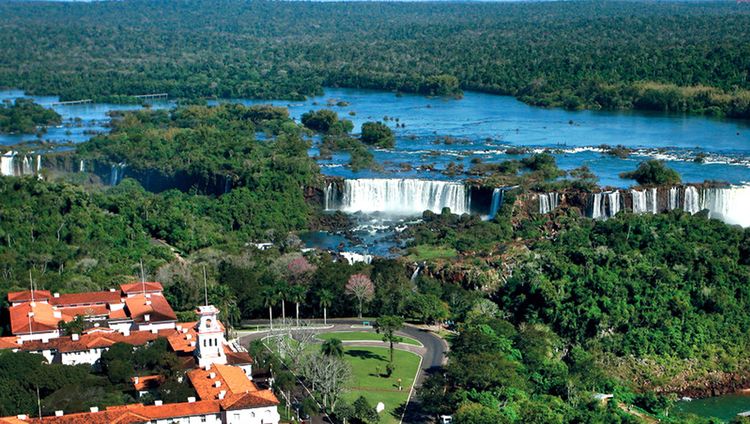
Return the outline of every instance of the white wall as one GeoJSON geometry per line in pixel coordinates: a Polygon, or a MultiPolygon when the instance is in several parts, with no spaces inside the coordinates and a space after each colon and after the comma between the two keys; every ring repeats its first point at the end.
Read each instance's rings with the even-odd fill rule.
{"type": "Polygon", "coordinates": [[[277,406],[269,407],[238,410],[223,411],[224,417],[224,424],[279,424],[280,416],[277,411],[277,406]]]}
{"type": "Polygon", "coordinates": [[[23,341],[40,340],[58,338],[62,335],[58,329],[53,331],[41,332],[35,332],[32,334],[24,334],[18,335],[19,339],[23,341]]]}
{"type": "Polygon", "coordinates": [[[61,363],[65,365],[70,365],[87,364],[92,365],[96,363],[101,357],[102,353],[105,349],[97,348],[95,349],[91,349],[87,351],[73,352],[66,352],[61,354],[61,363]]]}
{"type": "Polygon", "coordinates": [[[220,414],[208,414],[206,415],[200,415],[185,417],[177,417],[173,418],[156,420],[156,424],[170,424],[174,423],[179,424],[222,424],[221,418],[220,414]]]}

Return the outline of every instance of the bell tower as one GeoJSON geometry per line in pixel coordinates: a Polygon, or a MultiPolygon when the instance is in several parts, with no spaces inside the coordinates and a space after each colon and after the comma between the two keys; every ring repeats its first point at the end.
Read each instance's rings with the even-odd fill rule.
{"type": "Polygon", "coordinates": [[[196,358],[200,367],[212,364],[226,364],[227,360],[224,348],[226,342],[222,328],[217,318],[219,312],[217,308],[212,305],[206,305],[204,306],[199,306],[196,312],[200,319],[197,325],[197,344],[195,352],[196,358]]]}

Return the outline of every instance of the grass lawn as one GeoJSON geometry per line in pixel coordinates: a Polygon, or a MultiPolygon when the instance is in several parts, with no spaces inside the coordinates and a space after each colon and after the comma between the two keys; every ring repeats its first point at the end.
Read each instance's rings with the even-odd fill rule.
{"type": "Polygon", "coordinates": [[[420,245],[408,249],[409,254],[407,257],[408,260],[417,262],[434,259],[447,258],[455,258],[457,255],[457,251],[452,248],[439,247],[435,246],[420,245]]]}
{"type": "Polygon", "coordinates": [[[382,424],[391,424],[399,422],[402,409],[406,402],[420,362],[419,356],[409,352],[394,349],[394,359],[395,369],[393,375],[387,379],[378,375],[384,373],[388,362],[389,352],[387,347],[345,347],[344,359],[351,364],[353,377],[350,386],[350,390],[343,397],[349,403],[353,402],[360,396],[366,397],[373,407],[379,402],[383,402],[386,410],[380,413],[382,424]],[[403,390],[398,390],[397,381],[401,377],[403,390]]]}
{"type": "MultiPolygon", "coordinates": [[[[361,331],[353,331],[349,332],[334,332],[317,334],[316,337],[322,340],[328,340],[334,338],[344,341],[382,341],[382,335],[375,332],[361,331]]],[[[414,339],[409,337],[399,336],[400,339],[399,343],[417,346],[421,346],[421,343],[414,339]]]]}

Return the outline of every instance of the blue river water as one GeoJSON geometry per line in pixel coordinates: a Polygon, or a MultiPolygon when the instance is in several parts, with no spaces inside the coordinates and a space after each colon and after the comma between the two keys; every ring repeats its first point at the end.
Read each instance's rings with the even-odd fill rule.
{"type": "MultiPolygon", "coordinates": [[[[349,155],[336,153],[332,159],[319,161],[323,174],[351,178],[375,177],[398,178],[459,179],[467,176],[446,176],[442,171],[451,163],[470,168],[473,157],[489,163],[520,157],[506,154],[507,148],[528,148],[532,151],[552,150],[561,168],[570,170],[585,164],[597,175],[602,186],[627,187],[634,182],[619,178],[619,173],[634,169],[640,161],[650,158],[662,159],[679,172],[685,182],[716,180],[737,184],[750,183],[750,122],[660,113],[572,111],[531,107],[510,97],[468,92],[461,99],[428,97],[379,91],[333,88],[328,88],[324,95],[299,102],[234,99],[229,101],[251,104],[269,103],[288,107],[292,116],[298,120],[303,113],[311,109],[330,108],[338,112],[340,117],[352,120],[357,133],[363,122],[387,118],[397,137],[396,148],[391,150],[374,150],[374,157],[383,170],[354,172],[345,166],[349,155]],[[635,151],[628,158],[622,159],[603,153],[600,145],[623,145],[635,151]],[[693,160],[700,153],[706,156],[702,164],[693,160]]],[[[41,138],[52,143],[86,141],[93,132],[105,132],[109,111],[139,109],[138,105],[85,104],[52,106],[66,119],[62,127],[49,129],[41,138]]],[[[0,144],[9,145],[38,138],[32,135],[0,135],[0,144]]],[[[21,97],[23,91],[0,91],[0,100],[21,97]]],[[[54,97],[34,97],[39,104],[50,104],[58,100],[54,97]]],[[[173,101],[153,102],[153,108],[172,107],[173,101]]],[[[314,155],[318,152],[314,148],[309,152],[314,155]]]]}

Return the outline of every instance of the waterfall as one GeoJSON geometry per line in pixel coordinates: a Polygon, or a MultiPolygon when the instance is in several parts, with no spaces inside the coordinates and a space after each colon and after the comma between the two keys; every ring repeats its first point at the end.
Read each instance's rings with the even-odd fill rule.
{"type": "Polygon", "coordinates": [[[671,187],[669,193],[669,200],[668,209],[671,210],[677,209],[679,206],[679,188],[677,187],[671,187]]]}
{"type": "Polygon", "coordinates": [[[224,190],[224,194],[228,193],[231,189],[232,185],[232,180],[230,175],[226,175],[225,178],[224,190]]]}
{"type": "Polygon", "coordinates": [[[124,163],[120,163],[116,165],[112,165],[111,169],[110,178],[110,186],[114,186],[118,184],[122,180],[124,172],[125,165],[124,163]]]}
{"type": "Polygon", "coordinates": [[[0,175],[5,176],[15,176],[14,164],[14,160],[16,155],[16,151],[9,151],[3,155],[0,160],[0,175]]]}
{"type": "Polygon", "coordinates": [[[692,186],[686,186],[684,192],[684,201],[683,210],[689,213],[694,214],[701,210],[700,203],[700,196],[698,191],[696,187],[692,186]]]}
{"type": "Polygon", "coordinates": [[[32,167],[32,159],[29,158],[29,156],[24,156],[22,163],[22,168],[21,175],[30,175],[34,174],[34,171],[32,167]]]}
{"type": "Polygon", "coordinates": [[[701,202],[701,209],[708,209],[710,217],[718,219],[733,225],[740,225],[744,227],[750,226],[750,199],[750,186],[733,186],[722,188],[704,188],[701,202]]]}
{"type": "Polygon", "coordinates": [[[337,185],[333,183],[329,183],[324,191],[324,210],[328,211],[336,209],[338,193],[337,185]]]}
{"type": "Polygon", "coordinates": [[[621,209],[621,199],[620,192],[615,190],[615,191],[608,192],[592,193],[590,204],[590,212],[589,216],[594,219],[607,219],[615,216],[621,209]]]}
{"type": "Polygon", "coordinates": [[[646,194],[647,193],[635,190],[631,190],[632,200],[632,209],[634,213],[644,213],[647,211],[646,198],[646,194]]]}
{"type": "Polygon", "coordinates": [[[490,213],[489,214],[488,219],[491,220],[497,215],[497,213],[502,205],[504,198],[504,188],[495,188],[493,191],[491,203],[490,213]]]}
{"type": "Polygon", "coordinates": [[[550,193],[545,193],[539,194],[539,210],[540,214],[545,214],[550,212],[556,208],[559,204],[559,194],[552,192],[550,193]]]}
{"type": "Polygon", "coordinates": [[[415,283],[417,278],[418,278],[418,275],[421,268],[421,265],[417,264],[416,268],[415,269],[410,278],[411,283],[415,283]]]}
{"type": "Polygon", "coordinates": [[[658,194],[656,188],[652,188],[647,191],[647,196],[646,201],[647,211],[653,214],[658,214],[658,194]]]}
{"type": "Polygon", "coordinates": [[[79,168],[79,172],[85,172],[85,165],[84,160],[80,160],[79,168]]]}
{"type": "Polygon", "coordinates": [[[41,155],[37,155],[36,157],[37,161],[37,165],[36,170],[37,174],[41,174],[42,162],[42,157],[41,155]]]}
{"type": "Polygon", "coordinates": [[[337,209],[347,212],[383,212],[395,214],[411,215],[418,214],[426,210],[439,213],[446,207],[450,208],[452,213],[461,214],[469,212],[469,202],[467,190],[463,183],[410,179],[349,179],[344,181],[343,192],[341,196],[340,204],[336,204],[337,194],[335,185],[329,184],[325,193],[325,209],[337,209]]]}
{"type": "Polygon", "coordinates": [[[622,205],[621,196],[619,191],[615,190],[615,191],[607,193],[607,196],[609,204],[609,210],[608,217],[613,217],[622,209],[622,205]]]}
{"type": "Polygon", "coordinates": [[[344,258],[350,265],[360,262],[361,263],[370,264],[373,258],[372,255],[366,254],[361,254],[354,252],[340,252],[340,256],[344,258]]]}
{"type": "Polygon", "coordinates": [[[599,219],[603,217],[606,218],[605,206],[605,196],[601,193],[593,193],[590,198],[591,198],[591,212],[590,216],[594,219],[599,219]]]}

